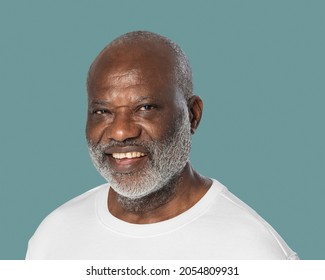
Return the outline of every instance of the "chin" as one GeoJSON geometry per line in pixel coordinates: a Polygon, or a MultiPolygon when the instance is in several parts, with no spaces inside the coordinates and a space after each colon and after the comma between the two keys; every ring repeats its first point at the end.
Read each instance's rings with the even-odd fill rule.
{"type": "Polygon", "coordinates": [[[132,176],[128,177],[130,178],[111,178],[107,180],[110,185],[111,188],[117,193],[121,196],[131,199],[135,199],[142,198],[149,195],[153,193],[159,189],[159,186],[156,184],[152,184],[152,180],[151,182],[149,182],[145,180],[136,180],[132,178],[132,176]]]}

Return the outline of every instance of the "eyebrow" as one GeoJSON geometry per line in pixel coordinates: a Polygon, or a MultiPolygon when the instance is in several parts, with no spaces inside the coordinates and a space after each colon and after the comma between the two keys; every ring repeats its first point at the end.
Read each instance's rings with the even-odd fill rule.
{"type": "MultiPolygon", "coordinates": [[[[89,104],[90,106],[99,105],[105,106],[106,104],[106,106],[111,104],[112,103],[108,100],[100,99],[96,99],[98,100],[93,100],[89,102],[89,104]]],[[[156,99],[153,97],[145,96],[141,96],[135,100],[136,103],[148,100],[152,100],[152,101],[156,99]]]]}
{"type": "Polygon", "coordinates": [[[109,101],[101,100],[95,100],[88,103],[91,105],[107,105],[111,103],[109,101]]]}

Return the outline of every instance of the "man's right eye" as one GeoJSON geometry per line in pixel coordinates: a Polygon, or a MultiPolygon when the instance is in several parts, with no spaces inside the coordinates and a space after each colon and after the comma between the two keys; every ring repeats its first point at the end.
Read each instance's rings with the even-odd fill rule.
{"type": "Polygon", "coordinates": [[[100,115],[104,114],[108,112],[108,110],[102,109],[97,109],[93,111],[93,114],[96,115],[100,115]]]}

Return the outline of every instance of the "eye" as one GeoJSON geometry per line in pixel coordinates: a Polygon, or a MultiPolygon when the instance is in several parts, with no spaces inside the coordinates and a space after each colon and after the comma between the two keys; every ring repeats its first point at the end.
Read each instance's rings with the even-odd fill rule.
{"type": "Polygon", "coordinates": [[[95,111],[94,109],[92,113],[95,115],[102,115],[109,112],[107,111],[109,110],[101,109],[96,109],[95,111]]]}
{"type": "Polygon", "coordinates": [[[155,108],[155,106],[150,104],[147,104],[142,106],[138,109],[141,111],[149,111],[155,108]]]}

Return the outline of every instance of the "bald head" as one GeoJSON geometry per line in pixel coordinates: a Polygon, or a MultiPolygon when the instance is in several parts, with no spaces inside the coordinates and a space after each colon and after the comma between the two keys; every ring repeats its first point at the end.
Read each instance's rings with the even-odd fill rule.
{"type": "Polygon", "coordinates": [[[136,70],[140,65],[149,73],[162,82],[167,79],[173,82],[177,85],[178,89],[184,96],[187,101],[193,94],[192,72],[190,64],[185,54],[178,45],[166,37],[147,31],[135,31],[123,35],[117,38],[104,48],[104,49],[97,57],[89,69],[87,82],[88,92],[96,84],[95,80],[103,79],[103,76],[112,71],[125,71],[125,73],[136,70]]]}

